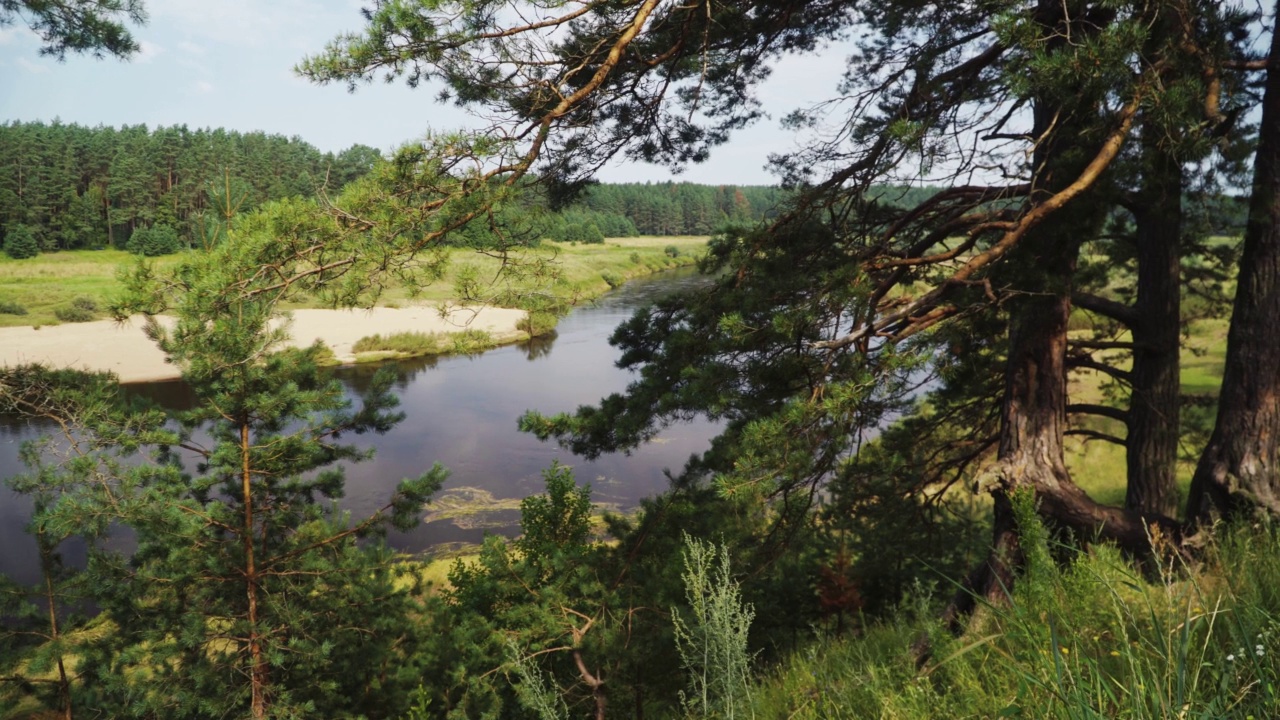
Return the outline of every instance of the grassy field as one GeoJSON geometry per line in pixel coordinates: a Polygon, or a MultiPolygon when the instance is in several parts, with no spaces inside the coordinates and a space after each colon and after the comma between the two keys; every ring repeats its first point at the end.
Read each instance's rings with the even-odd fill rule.
{"type": "MultiPolygon", "coordinates": [[[[120,268],[137,262],[137,257],[118,250],[53,252],[25,260],[14,260],[0,253],[0,307],[16,305],[26,310],[26,314],[0,313],[0,327],[58,325],[57,309],[69,307],[76,298],[88,298],[104,309],[120,288],[117,274],[120,268]]],[[[595,245],[575,245],[547,242],[532,252],[539,257],[555,259],[561,275],[557,290],[585,299],[597,296],[625,279],[693,263],[705,248],[706,237],[638,237],[614,239],[595,245]]],[[[463,268],[474,267],[483,281],[495,276],[500,263],[498,259],[460,250],[452,253],[446,278],[428,287],[418,298],[411,298],[403,288],[389,287],[383,297],[383,304],[396,305],[414,300],[437,301],[456,298],[455,282],[463,268]]],[[[180,263],[181,254],[159,258],[156,262],[161,269],[180,263]]]]}
{"type": "MultiPolygon", "coordinates": [[[[1193,321],[1181,351],[1181,385],[1184,396],[1196,396],[1206,402],[1215,397],[1220,386],[1225,362],[1228,321],[1223,319],[1193,321]]],[[[1076,482],[1099,502],[1121,506],[1124,500],[1126,479],[1126,461],[1124,448],[1104,441],[1067,437],[1068,465],[1076,482]]],[[[1109,404],[1103,389],[1105,377],[1095,370],[1074,374],[1071,388],[1072,402],[1109,404]]],[[[1092,417],[1087,420],[1087,427],[1119,437],[1125,437],[1125,426],[1115,419],[1092,417]]],[[[1185,499],[1194,467],[1194,460],[1188,456],[1179,463],[1178,478],[1180,496],[1185,499]]],[[[1183,407],[1184,437],[1191,429],[1191,425],[1200,417],[1195,408],[1183,407]]],[[[1127,363],[1117,363],[1123,369],[1127,369],[1127,363]]],[[[1191,452],[1199,448],[1183,448],[1191,452]]]]}

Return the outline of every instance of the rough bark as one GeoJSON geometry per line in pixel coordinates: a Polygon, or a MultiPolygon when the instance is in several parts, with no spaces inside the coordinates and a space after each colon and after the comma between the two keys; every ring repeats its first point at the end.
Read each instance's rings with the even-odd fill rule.
{"type": "Polygon", "coordinates": [[[1143,128],[1143,176],[1136,209],[1138,274],[1135,307],[1137,318],[1130,328],[1134,344],[1130,404],[1127,419],[1127,483],[1125,507],[1130,510],[1174,517],[1177,513],[1176,467],[1179,436],[1180,392],[1180,236],[1182,229],[1182,167],[1169,149],[1161,145],[1160,130],[1150,121],[1143,128]]]}
{"type": "MultiPolygon", "coordinates": [[[[1040,513],[1051,525],[1072,531],[1085,538],[1112,540],[1130,552],[1141,553],[1149,549],[1148,524],[1161,524],[1168,535],[1178,536],[1180,528],[1170,519],[1098,504],[1074,483],[1065,465],[1064,444],[1068,401],[1067,382],[1068,321],[1071,315],[1073,282],[1081,241],[1096,234],[1106,216],[1107,204],[1095,198],[1096,190],[1090,189],[1036,227],[1010,263],[1011,278],[1028,292],[1010,303],[1010,327],[998,459],[998,480],[1002,493],[1027,488],[1035,492],[1040,513]]],[[[1035,147],[1035,165],[1043,170],[1037,185],[1040,193],[1049,194],[1073,180],[1082,172],[1080,154],[1072,150],[1091,137],[1097,137],[1095,104],[1087,97],[1071,97],[1072,108],[1041,100],[1035,105],[1033,136],[1047,138],[1035,147]]],[[[1049,0],[1042,0],[1042,18],[1067,9],[1049,0]]],[[[1070,16],[1073,25],[1089,19],[1077,14],[1070,16]]],[[[1088,31],[1083,25],[1074,29],[1088,31]]]]}
{"type": "Polygon", "coordinates": [[[250,656],[251,714],[255,719],[266,717],[267,661],[263,647],[258,614],[258,587],[259,577],[255,561],[254,544],[254,523],[250,445],[250,430],[247,423],[242,423],[240,430],[242,461],[242,499],[244,507],[244,525],[242,531],[245,556],[245,574],[247,609],[247,619],[249,627],[248,647],[250,656]]]}
{"type": "Polygon", "coordinates": [[[1203,522],[1213,518],[1258,510],[1280,515],[1280,375],[1275,366],[1280,360],[1280,33],[1273,33],[1265,87],[1251,199],[1227,344],[1227,354],[1214,431],[1198,463],[1193,479],[1188,505],[1188,517],[1203,522]]]}

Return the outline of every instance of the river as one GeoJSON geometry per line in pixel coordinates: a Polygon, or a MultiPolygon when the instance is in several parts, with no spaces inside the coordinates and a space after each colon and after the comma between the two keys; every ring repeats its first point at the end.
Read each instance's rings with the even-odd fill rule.
{"type": "MultiPolygon", "coordinates": [[[[356,436],[352,442],[375,449],[374,459],[346,466],[346,496],[340,504],[358,519],[383,505],[401,478],[419,475],[437,461],[449,469],[450,477],[437,505],[457,509],[443,520],[429,504],[422,524],[408,533],[391,532],[387,540],[398,549],[417,553],[448,543],[477,543],[489,531],[511,536],[517,531],[517,499],[542,491],[541,472],[556,460],[572,467],[579,482],[591,484],[593,502],[624,512],[668,486],[663,469],[678,470],[691,455],[705,451],[716,427],[700,420],[674,425],[653,442],[628,455],[614,453],[589,462],[517,430],[517,418],[527,409],[549,413],[573,410],[626,387],[631,374],[614,366],[620,353],[607,342],[614,329],[636,309],[662,296],[706,281],[691,270],[680,270],[635,280],[564,317],[555,336],[467,357],[422,358],[395,363],[400,378],[395,389],[407,418],[385,435],[356,436]]],[[[21,582],[32,582],[38,578],[33,541],[22,531],[32,505],[5,488],[0,489],[0,571],[21,582]]],[[[21,443],[49,430],[15,418],[0,416],[0,477],[23,471],[17,453],[21,443]]],[[[179,381],[132,386],[167,407],[180,408],[192,401],[189,393],[179,381]]],[[[335,374],[354,395],[376,369],[368,365],[336,369],[335,374]]],[[[66,560],[75,563],[84,550],[69,545],[66,560]]]]}

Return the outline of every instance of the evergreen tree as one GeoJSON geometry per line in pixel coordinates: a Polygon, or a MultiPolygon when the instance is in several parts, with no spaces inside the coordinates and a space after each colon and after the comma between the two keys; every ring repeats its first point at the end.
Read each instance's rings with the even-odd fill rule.
{"type": "MultiPolygon", "coordinates": [[[[1064,459],[1069,403],[1069,327],[1083,242],[1099,236],[1118,201],[1114,178],[1149,109],[1152,129],[1185,128],[1195,143],[1232,127],[1191,114],[1191,109],[1238,103],[1220,116],[1239,112],[1244,17],[1219,3],[1184,0],[1169,4],[1034,0],[991,4],[897,3],[865,8],[846,2],[704,7],[609,3],[547,16],[527,28],[504,25],[498,2],[426,8],[405,14],[384,6],[371,13],[368,33],[344,37],[301,67],[313,79],[356,83],[384,73],[447,82],[456,96],[509,122],[505,137],[539,138],[505,155],[517,175],[538,162],[549,178],[569,188],[614,154],[673,164],[699,158],[756,114],[753,92],[775,57],[808,50],[860,23],[868,30],[849,71],[833,116],[795,116],[796,126],[836,125],[836,132],[774,161],[786,184],[803,190],[763,231],[733,233],[714,249],[708,267],[732,278],[703,293],[645,314],[618,334],[624,361],[641,372],[629,393],[565,418],[526,418],[526,425],[587,450],[629,448],[673,418],[703,412],[728,419],[725,436],[695,469],[717,476],[727,492],[761,492],[791,518],[839,468],[838,460],[861,446],[863,430],[893,398],[869,378],[903,372],[923,356],[945,352],[943,325],[990,317],[1004,340],[982,368],[1001,377],[994,437],[966,437],[986,451],[957,465],[963,474],[984,463],[983,484],[995,498],[994,552],[973,589],[980,594],[1004,592],[1017,565],[1017,537],[1007,494],[1030,487],[1053,524],[1144,552],[1153,522],[1175,536],[1181,528],[1157,494],[1122,508],[1103,506],[1074,484],[1064,459]],[[511,70],[498,80],[470,65],[474,52],[495,53],[511,70]],[[904,207],[885,201],[887,190],[939,185],[939,192],[899,194],[904,207]],[[402,35],[434,38],[407,55],[394,39],[402,35]],[[569,28],[571,40],[546,46],[528,39],[569,28]],[[574,92],[551,99],[542,94],[549,77],[574,92]],[[983,172],[1014,180],[975,186],[983,172]],[[666,93],[684,81],[699,88],[695,93],[666,93]],[[1179,70],[1191,47],[1196,68],[1179,70]],[[977,138],[972,146],[952,143],[959,136],[977,138]]],[[[672,232],[684,218],[678,189],[656,185],[636,227],[642,232],[672,232]]],[[[744,191],[726,187],[719,208],[729,220],[754,214],[744,191]]],[[[1167,238],[1142,241],[1148,270],[1170,255],[1167,238]]],[[[1169,192],[1148,173],[1142,203],[1169,192]]],[[[1165,300],[1146,280],[1142,307],[1165,300]]]]}
{"type": "Polygon", "coordinates": [[[124,60],[140,49],[124,23],[144,24],[147,18],[141,0],[65,0],[58,2],[43,2],[39,0],[0,0],[0,27],[12,24],[15,18],[21,18],[42,40],[41,54],[63,60],[68,53],[87,53],[99,58],[112,55],[124,60]]]}
{"type": "Polygon", "coordinates": [[[27,225],[19,224],[8,228],[4,236],[3,249],[8,256],[14,259],[24,259],[34,257],[40,253],[39,243],[35,235],[27,225]]]}

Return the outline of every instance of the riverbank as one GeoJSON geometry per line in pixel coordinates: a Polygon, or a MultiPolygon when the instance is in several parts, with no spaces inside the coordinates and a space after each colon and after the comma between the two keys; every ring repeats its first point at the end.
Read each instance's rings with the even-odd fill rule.
{"type": "MultiPolygon", "coordinates": [[[[34,258],[15,260],[0,252],[0,327],[46,327],[70,323],[58,317],[79,304],[96,306],[89,319],[100,319],[121,288],[117,276],[120,268],[137,262],[137,257],[119,250],[83,250],[41,254],[34,258]]],[[[588,299],[608,291],[617,281],[692,264],[704,253],[707,237],[637,237],[610,239],[603,244],[569,244],[547,241],[527,253],[534,258],[554,261],[560,272],[555,290],[588,299]]],[[[461,249],[449,251],[444,275],[413,298],[404,287],[386,287],[378,304],[404,307],[418,303],[438,303],[457,298],[459,280],[470,271],[481,281],[493,279],[504,260],[461,249]]],[[[177,264],[183,255],[162,256],[151,261],[160,273],[177,264]]]]}
{"type": "MultiPolygon", "coordinates": [[[[0,328],[0,366],[40,363],[54,367],[114,372],[124,384],[177,379],[181,373],[143,332],[143,317],[136,316],[125,323],[104,320],[44,327],[0,328]]],[[[289,346],[305,347],[320,341],[333,351],[337,364],[352,364],[361,359],[352,347],[363,338],[376,334],[393,334],[409,332],[449,334],[477,331],[486,333],[495,345],[522,341],[529,336],[518,328],[526,316],[525,311],[499,308],[459,307],[443,318],[434,306],[421,305],[407,308],[382,307],[365,310],[337,310],[303,309],[291,312],[289,346]]],[[[171,322],[171,318],[161,317],[161,322],[171,322]]]]}
{"type": "MultiPolygon", "coordinates": [[[[31,310],[25,315],[0,314],[0,366],[30,363],[116,373],[122,382],[131,383],[176,379],[181,374],[143,333],[143,319],[138,316],[123,324],[108,320],[60,322],[55,313],[78,304],[104,308],[117,288],[115,269],[130,256],[112,251],[85,251],[0,263],[0,304],[9,303],[31,310]]],[[[440,346],[471,351],[528,340],[532,328],[523,309],[482,306],[455,306],[448,303],[456,277],[470,268],[484,273],[496,259],[460,252],[451,264],[455,272],[414,300],[399,288],[389,288],[382,307],[347,310],[292,308],[290,345],[306,347],[320,340],[333,352],[335,364],[342,365],[422,354],[441,354],[440,349],[415,352],[360,352],[359,342],[375,337],[412,336],[416,338],[441,337],[440,346]],[[438,309],[442,303],[451,308],[443,317],[438,309]]],[[[622,238],[599,245],[566,245],[548,242],[537,252],[553,257],[562,272],[555,291],[583,302],[596,297],[630,279],[693,263],[705,247],[705,238],[622,238]]]]}

